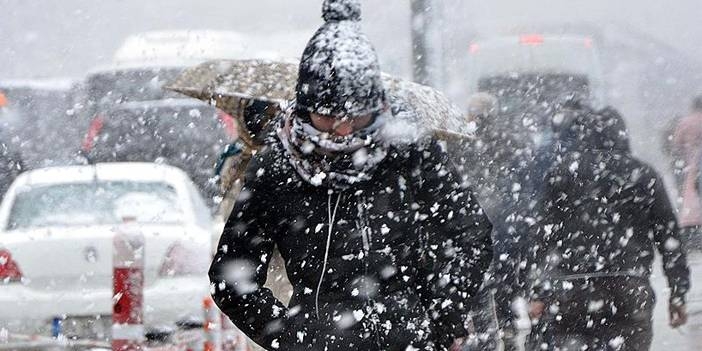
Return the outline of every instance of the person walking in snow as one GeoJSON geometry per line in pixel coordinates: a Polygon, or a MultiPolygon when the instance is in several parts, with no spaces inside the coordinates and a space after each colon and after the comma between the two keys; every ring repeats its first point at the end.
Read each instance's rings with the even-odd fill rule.
{"type": "Polygon", "coordinates": [[[676,128],[673,138],[673,152],[682,163],[680,193],[682,200],[680,211],[680,223],[684,237],[690,249],[702,250],[702,197],[698,180],[701,172],[702,152],[702,96],[694,98],[691,114],[681,119],[676,128]]]}
{"type": "Polygon", "coordinates": [[[323,4],[324,23],[308,43],[301,60],[295,100],[282,116],[276,139],[252,157],[242,189],[224,229],[210,271],[214,300],[224,313],[253,340],[266,349],[295,350],[445,350],[468,333],[464,326],[469,308],[468,302],[478,289],[491,258],[490,223],[468,187],[459,179],[440,143],[429,138],[407,143],[394,143],[384,139],[384,131],[395,117],[390,111],[375,51],[360,29],[360,5],[358,1],[326,0],[323,4]],[[263,286],[274,245],[280,249],[293,290],[291,302],[285,306],[263,286]]]}
{"type": "Polygon", "coordinates": [[[648,350],[651,342],[654,293],[649,282],[655,250],[661,254],[665,273],[671,291],[669,306],[671,326],[678,327],[686,322],[685,296],[689,288],[689,271],[674,212],[661,179],[652,168],[631,155],[626,127],[623,118],[612,108],[596,112],[583,106],[561,132],[557,159],[547,171],[540,198],[535,208],[535,230],[530,237],[534,283],[530,314],[539,321],[530,334],[528,350],[648,350]]]}
{"type": "Polygon", "coordinates": [[[516,345],[513,338],[516,334],[512,309],[512,302],[516,294],[517,275],[520,256],[514,252],[513,241],[506,226],[506,220],[499,215],[510,211],[504,207],[511,207],[510,191],[512,187],[506,186],[511,170],[510,165],[516,162],[520,150],[524,148],[512,135],[511,131],[505,128],[501,120],[499,103],[496,97],[487,93],[477,93],[470,96],[467,105],[466,121],[474,132],[474,136],[466,140],[458,153],[457,164],[459,169],[473,185],[478,199],[494,226],[492,235],[494,257],[471,316],[472,323],[475,330],[468,341],[465,350],[496,350],[501,338],[505,350],[513,350],[516,345]]]}

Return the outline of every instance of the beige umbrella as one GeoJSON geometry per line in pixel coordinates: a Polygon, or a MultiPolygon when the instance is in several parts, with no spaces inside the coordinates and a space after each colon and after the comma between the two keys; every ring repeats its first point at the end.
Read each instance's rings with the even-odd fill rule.
{"type": "Polygon", "coordinates": [[[166,85],[165,88],[212,104],[234,117],[237,122],[240,138],[250,147],[259,146],[263,141],[263,132],[273,120],[276,113],[282,106],[294,96],[294,89],[297,77],[297,64],[291,63],[257,60],[217,60],[207,62],[186,70],[172,82],[166,85]],[[269,108],[265,116],[265,120],[251,120],[263,116],[245,116],[244,109],[255,101],[269,103],[269,108]]]}
{"type": "Polygon", "coordinates": [[[187,69],[171,83],[166,86],[167,89],[179,92],[189,96],[204,100],[213,99],[222,110],[229,107],[226,98],[255,99],[277,103],[281,103],[294,97],[294,89],[297,77],[297,64],[292,62],[282,62],[262,60],[216,60],[206,62],[197,66],[187,69]]]}
{"type": "MultiPolygon", "coordinates": [[[[256,150],[264,144],[266,133],[280,111],[294,98],[298,69],[297,62],[281,62],[261,60],[218,60],[207,62],[186,70],[165,88],[210,103],[234,117],[238,125],[239,136],[246,146],[241,153],[225,161],[221,178],[223,197],[219,212],[226,215],[230,212],[239,189],[247,166],[256,150]],[[264,114],[245,114],[244,109],[252,103],[262,103],[266,106],[264,114]]],[[[393,113],[396,117],[393,121],[404,132],[409,130],[408,134],[399,133],[399,139],[417,138],[430,133],[450,142],[460,143],[469,137],[463,113],[442,94],[435,89],[384,74],[383,77],[393,113]]]]}
{"type": "MultiPolygon", "coordinates": [[[[234,116],[237,121],[243,141],[250,147],[258,146],[263,142],[261,133],[273,120],[277,112],[294,99],[298,66],[297,62],[281,62],[261,60],[217,60],[208,62],[186,70],[174,81],[166,86],[166,88],[213,104],[220,109],[234,116]],[[254,101],[269,103],[270,107],[265,121],[251,119],[261,116],[244,116],[243,109],[254,101]]],[[[383,78],[394,112],[412,123],[416,123],[429,131],[439,131],[437,135],[461,138],[470,132],[466,129],[463,113],[442,94],[435,89],[384,74],[383,78]]]]}

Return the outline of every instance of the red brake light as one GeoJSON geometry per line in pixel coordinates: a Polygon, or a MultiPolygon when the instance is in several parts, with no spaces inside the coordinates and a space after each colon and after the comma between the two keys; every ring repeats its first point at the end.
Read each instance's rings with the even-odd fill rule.
{"type": "Polygon", "coordinates": [[[539,45],[544,43],[544,37],[541,35],[537,35],[534,34],[530,35],[526,35],[520,36],[520,43],[526,45],[539,45]]]}
{"type": "Polygon", "coordinates": [[[474,54],[478,52],[480,50],[480,46],[478,44],[472,43],[474,44],[470,44],[469,48],[469,52],[470,54],[474,54]]]}
{"type": "Polygon", "coordinates": [[[230,115],[221,110],[217,110],[217,115],[220,121],[223,125],[227,134],[227,136],[235,140],[238,136],[234,118],[230,115]]]}
{"type": "Polygon", "coordinates": [[[209,264],[207,255],[199,254],[193,250],[186,247],[181,242],[175,242],[168,250],[159,271],[159,276],[164,277],[169,277],[196,274],[201,274],[207,271],[208,265],[209,264]]]}
{"type": "Polygon", "coordinates": [[[0,94],[0,107],[4,107],[6,106],[8,102],[6,97],[1,91],[0,94]]]}
{"type": "Polygon", "coordinates": [[[85,153],[91,151],[94,145],[95,141],[98,136],[104,125],[104,119],[100,116],[96,116],[91,122],[89,128],[82,145],[82,149],[85,153]]]}
{"type": "Polygon", "coordinates": [[[20,282],[22,278],[22,274],[17,263],[13,260],[12,256],[8,250],[4,249],[0,249],[0,283],[20,282]]]}

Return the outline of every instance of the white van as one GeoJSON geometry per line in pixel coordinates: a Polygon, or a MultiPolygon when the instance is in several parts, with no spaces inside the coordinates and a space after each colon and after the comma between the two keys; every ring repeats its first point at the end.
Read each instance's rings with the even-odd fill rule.
{"type": "Polygon", "coordinates": [[[307,36],[303,33],[293,32],[273,34],[259,34],[251,35],[233,31],[199,30],[175,30],[173,31],[157,31],[145,32],[133,35],[127,38],[114,54],[113,60],[115,65],[128,65],[136,63],[150,63],[162,66],[167,65],[178,66],[199,64],[204,61],[215,59],[260,59],[281,60],[300,57],[306,43],[307,36]]]}
{"type": "Polygon", "coordinates": [[[548,102],[560,95],[576,94],[596,105],[602,104],[605,96],[603,72],[597,47],[593,39],[587,36],[571,35],[551,35],[529,34],[528,35],[496,37],[474,42],[469,46],[468,87],[469,92],[486,91],[497,95],[513,89],[512,95],[519,94],[529,98],[540,98],[548,102]]]}

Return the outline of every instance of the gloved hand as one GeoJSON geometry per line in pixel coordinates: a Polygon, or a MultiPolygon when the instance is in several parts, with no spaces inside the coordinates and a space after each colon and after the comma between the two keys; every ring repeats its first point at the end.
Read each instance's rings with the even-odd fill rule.
{"type": "Polygon", "coordinates": [[[543,314],[545,310],[545,306],[544,302],[536,300],[535,301],[531,301],[529,307],[529,317],[532,319],[540,319],[543,314]]]}
{"type": "Polygon", "coordinates": [[[465,338],[460,338],[456,339],[449,349],[449,351],[460,351],[462,350],[465,343],[465,338]]]}
{"type": "Polygon", "coordinates": [[[684,304],[677,304],[671,303],[669,306],[669,325],[673,328],[677,328],[683,325],[687,322],[687,318],[686,305],[684,304]]]}

